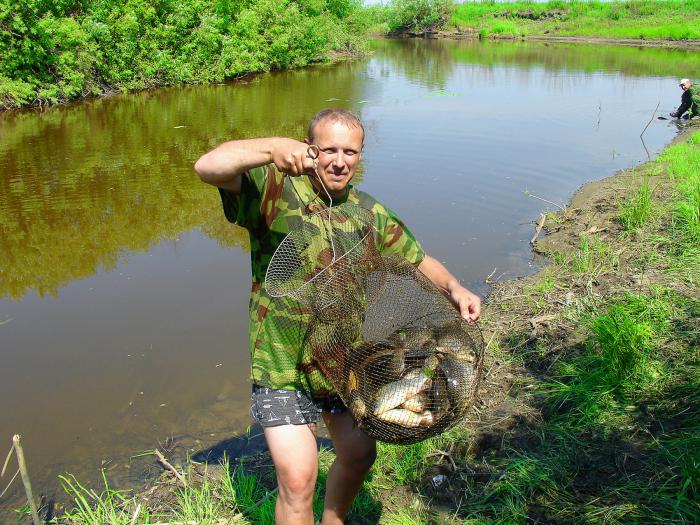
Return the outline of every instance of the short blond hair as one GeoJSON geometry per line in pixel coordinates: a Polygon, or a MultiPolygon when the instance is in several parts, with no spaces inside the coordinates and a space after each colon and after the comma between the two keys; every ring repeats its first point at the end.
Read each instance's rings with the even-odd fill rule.
{"type": "Polygon", "coordinates": [[[331,108],[318,112],[311,121],[308,127],[307,133],[307,137],[312,144],[314,140],[314,132],[317,125],[326,120],[333,122],[340,122],[351,128],[359,128],[362,133],[362,139],[364,144],[365,129],[361,121],[354,113],[347,110],[331,108]]]}

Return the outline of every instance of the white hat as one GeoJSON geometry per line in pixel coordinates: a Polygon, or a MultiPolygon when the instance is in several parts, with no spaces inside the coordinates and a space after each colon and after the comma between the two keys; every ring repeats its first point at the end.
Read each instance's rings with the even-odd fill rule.
{"type": "Polygon", "coordinates": [[[690,83],[690,80],[686,78],[684,78],[680,80],[679,85],[686,84],[686,83],[690,83]]]}

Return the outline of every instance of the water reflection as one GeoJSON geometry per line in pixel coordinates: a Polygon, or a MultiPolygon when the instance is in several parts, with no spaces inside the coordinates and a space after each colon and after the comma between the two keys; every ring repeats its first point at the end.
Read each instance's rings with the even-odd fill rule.
{"type": "Polygon", "coordinates": [[[94,274],[99,268],[114,269],[121,257],[135,251],[145,251],[165,238],[174,239],[182,232],[203,224],[205,231],[217,235],[228,245],[243,243],[247,234],[224,227],[215,194],[192,176],[192,164],[204,151],[227,139],[264,135],[303,137],[308,118],[334,98],[336,105],[349,106],[356,102],[358,62],[337,67],[325,67],[258,77],[234,85],[162,90],[98,100],[65,108],[55,108],[44,113],[29,112],[3,116],[0,140],[0,265],[2,272],[0,295],[19,299],[29,290],[54,296],[62,285],[94,274]]]}

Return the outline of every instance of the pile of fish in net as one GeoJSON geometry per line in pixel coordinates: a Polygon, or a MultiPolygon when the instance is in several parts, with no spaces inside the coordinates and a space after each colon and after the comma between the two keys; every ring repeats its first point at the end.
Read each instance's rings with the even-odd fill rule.
{"type": "Polygon", "coordinates": [[[273,296],[290,296],[310,308],[311,318],[305,337],[305,343],[316,365],[350,410],[357,424],[371,437],[385,442],[408,444],[439,434],[459,421],[473,404],[481,377],[484,344],[478,325],[464,321],[447,297],[413,265],[399,255],[381,255],[376,247],[376,236],[371,212],[354,205],[343,204],[305,217],[301,227],[294,230],[285,238],[271,260],[266,279],[266,290],[273,296]]]}

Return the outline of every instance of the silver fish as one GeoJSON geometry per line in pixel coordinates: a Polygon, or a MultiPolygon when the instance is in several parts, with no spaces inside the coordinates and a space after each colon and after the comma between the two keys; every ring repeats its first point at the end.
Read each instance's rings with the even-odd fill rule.
{"type": "Polygon", "coordinates": [[[397,424],[405,427],[414,428],[424,426],[429,426],[433,424],[433,417],[431,411],[426,411],[421,414],[405,409],[393,408],[378,415],[377,418],[386,422],[397,424]]]}
{"type": "Polygon", "coordinates": [[[387,411],[395,408],[399,406],[409,399],[413,397],[425,388],[429,388],[431,380],[422,369],[415,369],[410,371],[400,380],[386,384],[381,387],[377,395],[377,401],[375,407],[374,414],[379,415],[387,411]]]}
{"type": "Polygon", "coordinates": [[[406,400],[400,407],[411,411],[415,413],[422,414],[427,408],[429,402],[428,397],[424,392],[420,392],[413,397],[406,400]]]}

